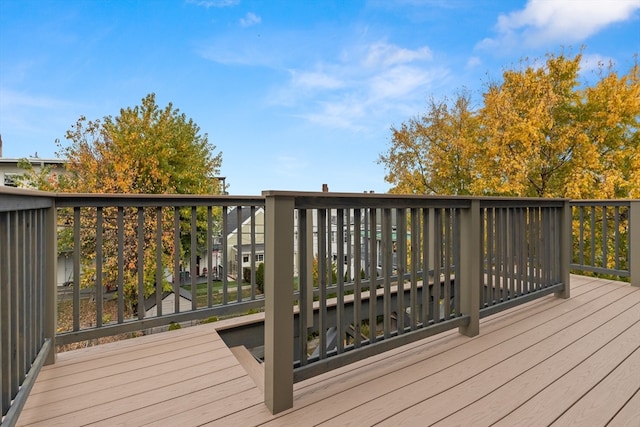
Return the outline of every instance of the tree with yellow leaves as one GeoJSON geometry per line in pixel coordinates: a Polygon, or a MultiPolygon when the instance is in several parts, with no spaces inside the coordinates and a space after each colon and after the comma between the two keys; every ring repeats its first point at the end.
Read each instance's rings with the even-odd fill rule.
{"type": "Polygon", "coordinates": [[[579,73],[582,55],[572,57],[548,55],[544,64],[528,63],[520,70],[504,71],[502,82],[489,85],[483,96],[484,105],[476,111],[470,109],[468,95],[459,95],[453,103],[432,101],[426,114],[417,119],[411,119],[393,132],[390,148],[378,160],[388,171],[385,179],[392,184],[392,193],[501,195],[533,197],[570,197],[575,198],[640,197],[640,74],[637,62],[627,74],[620,77],[611,67],[600,67],[599,81],[593,86],[580,86],[579,73]]]}
{"type": "MultiPolygon", "coordinates": [[[[176,194],[218,194],[222,190],[214,176],[218,174],[222,159],[221,153],[213,155],[215,147],[209,144],[207,134],[201,135],[199,127],[170,104],[162,109],[157,106],[154,93],[143,98],[140,106],[121,109],[119,116],[90,121],[82,116],[66,135],[71,144],[65,146],[60,144],[59,156],[67,159],[65,174],[60,175],[57,191],[80,193],[176,194]]],[[[191,229],[188,225],[191,213],[189,208],[179,210],[182,246],[175,249],[173,242],[174,209],[163,209],[159,217],[153,208],[144,208],[144,284],[146,297],[154,291],[156,278],[157,223],[160,218],[162,231],[161,248],[163,266],[169,268],[176,250],[182,251],[181,258],[189,255],[191,229]]],[[[125,292],[131,304],[137,301],[137,270],[138,266],[137,209],[127,208],[124,213],[125,247],[123,256],[125,292]]],[[[114,288],[117,283],[118,273],[116,208],[105,208],[102,213],[104,218],[103,255],[103,282],[107,288],[114,288]]],[[[81,213],[82,286],[92,286],[95,275],[96,231],[96,210],[82,208],[81,213]]],[[[202,245],[206,240],[206,207],[198,210],[197,241],[202,245]]],[[[60,220],[67,225],[73,221],[73,212],[60,212],[60,220]]],[[[60,241],[71,247],[70,236],[61,235],[60,241]]],[[[163,284],[165,288],[171,287],[168,282],[163,284]]],[[[68,234],[72,231],[67,227],[68,234]]]]}

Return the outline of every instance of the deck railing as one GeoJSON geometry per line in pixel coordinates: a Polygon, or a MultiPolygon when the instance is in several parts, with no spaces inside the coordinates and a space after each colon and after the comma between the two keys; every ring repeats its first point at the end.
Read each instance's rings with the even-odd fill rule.
{"type": "Polygon", "coordinates": [[[52,346],[55,330],[55,279],[53,275],[55,262],[55,249],[56,234],[54,201],[44,193],[18,191],[0,195],[0,387],[2,414],[0,421],[2,425],[11,426],[15,424],[41,367],[46,363],[53,363],[55,350],[52,346]]]}
{"type": "Polygon", "coordinates": [[[571,269],[575,271],[617,276],[628,279],[633,285],[640,286],[640,219],[640,200],[582,200],[580,201],[571,201],[573,224],[573,254],[571,262],[571,269]],[[632,258],[633,253],[637,258],[632,258]]]}
{"type": "Polygon", "coordinates": [[[266,192],[266,216],[265,340],[265,403],[274,414],[293,405],[293,383],[409,342],[455,327],[466,336],[478,334],[480,317],[550,293],[569,297],[570,212],[568,200],[401,196],[361,194],[266,192]],[[299,294],[291,294],[297,264],[299,294]],[[317,346],[310,348],[308,336],[317,337],[317,346]],[[297,302],[295,314],[290,311],[295,298],[297,302]]]}
{"type": "Polygon", "coordinates": [[[263,243],[262,230],[256,230],[257,213],[264,205],[263,199],[233,196],[135,195],[81,195],[57,194],[56,201],[60,237],[59,251],[72,258],[71,280],[67,291],[71,300],[72,322],[68,329],[59,329],[56,339],[58,345],[169,325],[175,323],[242,313],[264,306],[256,281],[257,263],[243,260],[250,255],[255,260],[256,248],[263,243]],[[229,265],[244,265],[250,270],[250,281],[244,284],[242,269],[229,270],[229,265]],[[91,324],[82,324],[82,314],[89,305],[91,324]],[[105,303],[116,306],[115,313],[106,314],[105,303]],[[168,305],[163,299],[172,293],[173,297],[168,305]]]}
{"type": "Polygon", "coordinates": [[[260,197],[221,196],[56,194],[0,188],[0,381],[4,425],[12,425],[42,364],[55,362],[55,346],[211,317],[265,310],[265,404],[275,413],[292,406],[293,383],[348,363],[454,327],[469,337],[478,333],[480,318],[550,293],[568,298],[568,269],[629,276],[632,284],[640,285],[639,245],[640,201],[573,201],[550,199],[400,196],[373,194],[266,192],[260,197]],[[56,322],[57,308],[69,305],[70,327],[56,322]],[[265,259],[264,296],[259,288],[257,265],[265,259]],[[69,270],[60,280],[57,264],[64,261],[69,270]],[[174,299],[171,305],[163,304],[163,298],[172,290],[174,299]],[[190,294],[186,307],[176,296],[190,294]],[[243,283],[243,265],[248,266],[248,282],[243,283]],[[154,304],[153,312],[143,309],[154,304]]]}

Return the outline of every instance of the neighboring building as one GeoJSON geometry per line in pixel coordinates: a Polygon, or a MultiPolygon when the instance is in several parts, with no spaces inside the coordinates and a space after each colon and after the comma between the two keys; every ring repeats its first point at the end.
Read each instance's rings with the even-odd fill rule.
{"type": "MultiPolygon", "coordinates": [[[[25,169],[19,167],[18,165],[21,159],[0,157],[0,186],[17,187],[17,177],[25,174],[25,169]]],[[[58,286],[68,284],[73,278],[73,273],[72,260],[69,253],[61,253],[58,258],[57,276],[57,282],[58,286]]],[[[33,157],[27,159],[31,164],[37,173],[45,167],[51,167],[58,172],[63,170],[66,160],[60,159],[44,159],[33,157]]]]}
{"type": "MultiPolygon", "coordinates": [[[[16,177],[24,174],[26,171],[18,166],[21,159],[0,157],[0,186],[5,186],[16,187],[17,185],[16,177]]],[[[43,159],[35,157],[27,159],[31,164],[36,172],[47,166],[50,166],[60,171],[62,170],[66,160],[60,159],[43,159]]]]}
{"type": "MultiPolygon", "coordinates": [[[[175,313],[175,292],[163,292],[162,297],[162,314],[165,315],[175,313]]],[[[179,296],[180,300],[179,304],[180,312],[188,311],[192,311],[192,294],[188,291],[180,287],[179,296]]],[[[154,293],[144,300],[145,317],[153,317],[157,316],[156,294],[154,293]]]]}
{"type": "MultiPolygon", "coordinates": [[[[238,272],[238,261],[240,261],[240,274],[242,274],[242,268],[255,266],[264,261],[264,208],[256,206],[253,210],[249,207],[232,207],[227,211],[225,233],[225,240],[221,244],[226,243],[226,253],[227,255],[226,264],[227,273],[235,277],[238,272]],[[252,243],[252,222],[255,236],[252,243]],[[252,255],[252,244],[254,260],[250,259],[252,255]]],[[[212,265],[217,269],[225,264],[221,253],[219,253],[214,249],[212,256],[212,265]]]]}

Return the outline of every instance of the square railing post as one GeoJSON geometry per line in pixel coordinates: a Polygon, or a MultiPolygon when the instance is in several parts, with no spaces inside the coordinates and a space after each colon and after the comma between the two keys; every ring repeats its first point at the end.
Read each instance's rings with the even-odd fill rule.
{"type": "Polygon", "coordinates": [[[463,314],[469,315],[470,321],[468,325],[459,327],[460,333],[470,337],[475,336],[479,334],[480,287],[483,285],[481,268],[482,246],[480,205],[480,199],[472,199],[470,209],[461,209],[460,216],[460,266],[459,270],[460,290],[460,307],[463,314]]]}
{"type": "Polygon", "coordinates": [[[265,361],[264,402],[273,415],[293,407],[293,351],[294,347],[293,286],[294,238],[294,198],[289,196],[280,196],[266,192],[265,203],[265,318],[264,357],[265,361]]]}
{"type": "Polygon", "coordinates": [[[56,357],[55,339],[57,327],[57,257],[58,253],[57,244],[57,211],[54,199],[53,205],[46,210],[45,219],[45,252],[44,256],[45,270],[43,279],[45,288],[44,311],[44,338],[49,339],[51,343],[49,352],[45,360],[45,365],[54,364],[56,357]]]}
{"type": "Polygon", "coordinates": [[[572,256],[572,216],[570,200],[565,200],[561,209],[560,218],[560,279],[564,286],[561,291],[555,292],[555,296],[561,298],[570,298],[570,267],[572,256]]]}
{"type": "Polygon", "coordinates": [[[640,200],[630,200],[629,215],[629,245],[628,262],[630,277],[630,282],[632,286],[640,286],[640,200]]]}

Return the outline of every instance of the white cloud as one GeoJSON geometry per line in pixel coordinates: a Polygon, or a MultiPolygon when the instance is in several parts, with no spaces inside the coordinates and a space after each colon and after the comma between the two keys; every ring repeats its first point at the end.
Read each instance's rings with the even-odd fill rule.
{"type": "Polygon", "coordinates": [[[344,86],[344,83],[338,78],[324,72],[308,71],[304,71],[300,72],[295,70],[290,71],[292,77],[291,84],[296,87],[300,88],[317,89],[336,89],[344,86]]]}
{"type": "Polygon", "coordinates": [[[476,56],[472,56],[467,60],[466,67],[468,69],[473,69],[481,65],[482,65],[482,61],[480,57],[476,56]]]}
{"type": "Polygon", "coordinates": [[[218,8],[229,7],[235,6],[240,3],[240,0],[187,0],[187,3],[196,4],[194,5],[207,8],[214,7],[218,8]]]}
{"type": "Polygon", "coordinates": [[[261,17],[250,12],[248,12],[245,17],[240,19],[240,23],[242,27],[249,27],[261,23],[261,17]]]}
{"type": "Polygon", "coordinates": [[[3,110],[10,110],[15,108],[26,107],[33,108],[52,109],[64,107],[70,105],[68,102],[44,96],[34,96],[0,88],[0,105],[3,110]]]}
{"type": "Polygon", "coordinates": [[[640,6],[640,0],[595,1],[595,0],[578,2],[574,0],[529,0],[524,9],[499,16],[495,29],[498,33],[497,38],[489,38],[482,41],[479,46],[486,48],[495,48],[499,46],[507,48],[523,45],[537,47],[552,43],[573,43],[582,41],[613,23],[625,21],[632,18],[640,6]]]}
{"type": "Polygon", "coordinates": [[[368,44],[359,44],[343,50],[334,61],[317,62],[311,69],[297,69],[290,71],[291,78],[288,84],[271,95],[271,102],[297,110],[295,116],[313,123],[329,127],[361,131],[373,123],[380,123],[380,119],[390,112],[406,112],[414,109],[416,103],[422,103],[434,80],[447,76],[447,70],[429,64],[432,58],[431,50],[425,46],[413,49],[398,46],[380,41],[368,44]]]}
{"type": "Polygon", "coordinates": [[[372,44],[369,48],[364,62],[367,66],[374,67],[385,67],[400,64],[410,63],[414,61],[431,60],[432,56],[431,50],[427,47],[422,47],[416,50],[407,49],[381,42],[372,44]]]}

